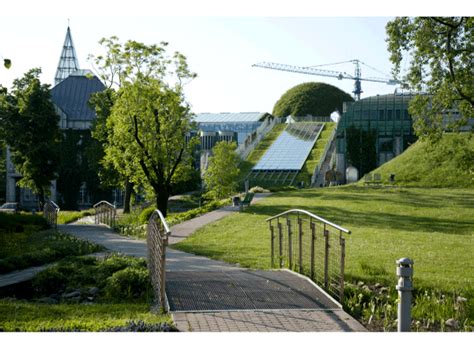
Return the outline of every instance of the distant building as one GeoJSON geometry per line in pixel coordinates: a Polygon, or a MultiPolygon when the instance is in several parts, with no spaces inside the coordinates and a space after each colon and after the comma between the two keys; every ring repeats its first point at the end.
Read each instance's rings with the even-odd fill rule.
{"type": "MultiPolygon", "coordinates": [[[[51,98],[57,113],[60,117],[60,129],[64,131],[69,129],[74,130],[90,131],[92,121],[96,118],[95,113],[88,105],[91,94],[104,90],[106,86],[89,70],[83,70],[79,69],[79,65],[73,43],[70,29],[68,26],[63,47],[55,76],[55,85],[51,90],[51,98]]],[[[15,169],[11,161],[9,151],[7,147],[7,165],[6,198],[6,202],[17,202],[26,208],[33,208],[37,206],[37,200],[35,195],[28,189],[21,188],[17,186],[17,182],[22,176],[15,169]]],[[[87,185],[84,183],[81,187],[80,201],[84,202],[84,205],[90,205],[87,193],[87,185]]],[[[56,181],[52,182],[50,199],[54,201],[58,201],[59,196],[56,190],[56,181]]]]}
{"type": "MultiPolygon", "coordinates": [[[[345,102],[343,108],[343,113],[338,125],[336,133],[336,166],[338,171],[344,174],[347,167],[350,166],[347,157],[347,135],[346,130],[352,126],[367,132],[375,129],[376,137],[375,147],[376,153],[377,166],[381,165],[402,153],[410,145],[416,141],[416,137],[413,130],[412,119],[408,111],[408,104],[413,95],[399,94],[388,94],[386,95],[379,95],[362,99],[354,102],[345,102]]],[[[363,177],[359,169],[359,177],[363,177]]],[[[358,168],[358,165],[351,165],[358,168]]]]}

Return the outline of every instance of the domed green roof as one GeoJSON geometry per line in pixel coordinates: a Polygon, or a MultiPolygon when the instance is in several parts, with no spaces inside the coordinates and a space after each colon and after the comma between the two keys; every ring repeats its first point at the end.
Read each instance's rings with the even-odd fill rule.
{"type": "Polygon", "coordinates": [[[331,85],[319,82],[309,82],[295,86],[282,95],[275,105],[273,111],[273,115],[277,117],[296,116],[304,116],[308,115],[317,116],[328,116],[337,109],[338,111],[342,112],[342,108],[343,102],[350,101],[354,101],[350,95],[336,87],[331,85]]]}

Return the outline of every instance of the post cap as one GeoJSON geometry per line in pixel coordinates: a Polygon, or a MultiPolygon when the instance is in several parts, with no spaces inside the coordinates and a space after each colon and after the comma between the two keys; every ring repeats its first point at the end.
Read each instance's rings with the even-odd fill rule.
{"type": "Polygon", "coordinates": [[[397,265],[402,266],[409,266],[414,264],[414,263],[411,259],[407,258],[401,258],[396,261],[396,263],[397,265]]]}

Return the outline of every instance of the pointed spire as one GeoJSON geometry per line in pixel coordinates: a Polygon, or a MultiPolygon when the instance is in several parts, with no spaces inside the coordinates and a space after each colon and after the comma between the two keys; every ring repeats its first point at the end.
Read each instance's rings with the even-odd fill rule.
{"type": "Polygon", "coordinates": [[[68,77],[71,73],[79,69],[79,65],[75,49],[73,43],[70,28],[68,25],[66,36],[57,69],[55,77],[55,85],[59,84],[63,80],[68,77]]]}

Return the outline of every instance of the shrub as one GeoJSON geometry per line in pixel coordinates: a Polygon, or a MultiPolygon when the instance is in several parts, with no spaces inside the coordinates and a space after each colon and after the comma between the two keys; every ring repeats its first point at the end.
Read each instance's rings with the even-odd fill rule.
{"type": "Polygon", "coordinates": [[[124,269],[116,272],[111,277],[107,278],[104,290],[106,298],[112,301],[131,300],[136,300],[148,298],[151,293],[151,285],[148,272],[146,268],[134,267],[128,267],[124,269]]]}
{"type": "Polygon", "coordinates": [[[23,232],[25,228],[35,229],[38,230],[47,229],[49,226],[45,218],[39,215],[35,215],[23,213],[10,214],[8,213],[0,213],[0,230],[7,232],[23,232]]]}
{"type": "Polygon", "coordinates": [[[139,220],[140,224],[147,224],[150,217],[156,208],[155,206],[153,206],[143,209],[139,216],[139,220]]]}
{"type": "Polygon", "coordinates": [[[248,191],[251,193],[270,193],[270,191],[269,190],[259,186],[255,186],[253,187],[248,191]]]}

